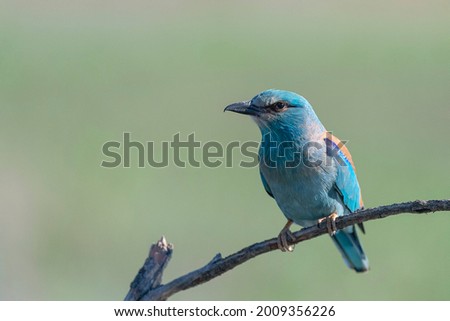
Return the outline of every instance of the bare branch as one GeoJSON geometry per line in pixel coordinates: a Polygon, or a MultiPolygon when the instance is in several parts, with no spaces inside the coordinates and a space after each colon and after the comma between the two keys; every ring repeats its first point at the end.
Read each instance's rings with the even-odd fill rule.
{"type": "Polygon", "coordinates": [[[141,268],[130,286],[130,290],[125,299],[127,301],[133,301],[140,300],[142,296],[160,285],[162,278],[163,271],[169,262],[173,252],[173,248],[172,244],[168,244],[164,236],[155,244],[152,244],[147,258],[142,268],[141,268]]]}
{"type": "MultiPolygon", "coordinates": [[[[168,249],[161,264],[149,268],[146,262],[150,260],[161,262],[152,257],[152,251],[130,287],[130,291],[125,300],[165,300],[172,295],[180,291],[185,290],[208,281],[226,272],[256,256],[278,249],[276,238],[272,238],[249,246],[224,258],[219,253],[205,266],[180,277],[164,285],[160,285],[162,273],[167,264],[172,252],[172,248],[168,249]]],[[[425,201],[417,200],[417,201],[395,204],[362,210],[336,219],[336,225],[338,229],[359,223],[382,218],[403,213],[421,214],[439,211],[450,211],[450,200],[431,200],[425,201]]],[[[291,244],[296,244],[319,236],[327,233],[326,223],[302,229],[294,233],[295,239],[291,244]]],[[[155,263],[149,263],[150,266],[155,263]]]]}

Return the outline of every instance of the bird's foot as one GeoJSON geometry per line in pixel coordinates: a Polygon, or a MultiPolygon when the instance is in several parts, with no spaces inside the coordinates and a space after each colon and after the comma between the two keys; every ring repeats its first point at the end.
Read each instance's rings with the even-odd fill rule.
{"type": "Polygon", "coordinates": [[[318,224],[319,228],[322,221],[326,220],[327,228],[329,235],[332,236],[336,234],[337,229],[335,221],[338,216],[336,213],[332,213],[331,215],[325,217],[318,220],[318,224]]]}
{"type": "Polygon", "coordinates": [[[289,220],[280,232],[277,238],[277,243],[278,247],[281,251],[286,252],[286,251],[291,252],[295,249],[293,244],[289,244],[288,240],[288,236],[292,242],[295,238],[290,230],[290,226],[294,223],[290,220],[289,220]]]}

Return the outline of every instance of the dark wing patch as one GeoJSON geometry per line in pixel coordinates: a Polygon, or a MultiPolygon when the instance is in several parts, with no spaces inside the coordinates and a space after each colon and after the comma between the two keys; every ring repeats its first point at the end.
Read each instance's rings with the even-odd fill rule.
{"type": "Polygon", "coordinates": [[[264,177],[262,172],[260,170],[260,174],[261,180],[265,189],[269,196],[272,196],[270,197],[274,198],[273,194],[265,178],[264,177]]]}

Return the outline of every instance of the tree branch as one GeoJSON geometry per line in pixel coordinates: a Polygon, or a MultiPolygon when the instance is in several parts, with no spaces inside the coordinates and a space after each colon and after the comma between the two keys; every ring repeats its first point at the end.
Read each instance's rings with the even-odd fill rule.
{"type": "MultiPolygon", "coordinates": [[[[150,250],[149,256],[133,282],[130,286],[130,291],[124,300],[165,300],[174,294],[180,291],[185,290],[213,279],[256,256],[278,249],[276,237],[249,246],[224,258],[219,253],[206,265],[174,280],[164,285],[160,285],[162,275],[163,271],[167,264],[172,252],[172,245],[168,244],[163,239],[159,241],[157,245],[152,245],[152,249],[159,244],[164,241],[166,250],[165,254],[161,256],[160,251],[150,250]]],[[[450,211],[450,200],[432,200],[424,201],[418,200],[416,201],[382,206],[370,209],[365,209],[336,219],[336,223],[337,229],[342,229],[348,226],[368,221],[382,218],[403,213],[421,214],[439,211],[450,211]]],[[[295,239],[291,244],[296,244],[328,233],[325,222],[319,226],[314,226],[302,229],[294,233],[295,239]]]]}
{"type": "Polygon", "coordinates": [[[172,244],[168,244],[164,236],[155,244],[152,244],[147,258],[142,268],[141,268],[130,286],[130,290],[125,298],[126,301],[136,301],[143,297],[146,293],[159,286],[162,280],[162,274],[170,259],[173,252],[173,248],[172,244]]]}

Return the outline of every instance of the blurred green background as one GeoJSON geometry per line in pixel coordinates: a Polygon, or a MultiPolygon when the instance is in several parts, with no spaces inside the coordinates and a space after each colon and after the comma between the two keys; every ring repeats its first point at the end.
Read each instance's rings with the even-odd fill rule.
{"type": "MultiPolygon", "coordinates": [[[[346,140],[354,158],[367,207],[418,199],[449,198],[450,72],[450,3],[446,1],[225,1],[55,1],[0,1],[0,300],[122,300],[145,258],[150,245],[163,234],[176,248],[164,277],[165,282],[206,264],[219,251],[225,256],[257,241],[276,236],[286,221],[274,202],[263,190],[257,168],[177,168],[172,164],[165,169],[138,168],[135,156],[132,168],[102,169],[102,144],[111,140],[121,141],[123,132],[130,132],[133,140],[161,142],[180,132],[182,138],[193,132],[200,141],[216,140],[220,142],[259,140],[259,131],[249,118],[221,112],[226,104],[248,98],[265,89],[278,88],[299,92],[310,100],[323,123],[339,137],[346,140]]],[[[449,212],[429,215],[403,215],[366,223],[367,235],[360,237],[371,262],[371,272],[360,275],[346,268],[338,252],[327,236],[300,244],[292,254],[273,252],[260,256],[210,282],[171,297],[182,300],[450,300],[450,269],[449,212]]],[[[235,164],[242,158],[235,153],[235,164]]]]}

